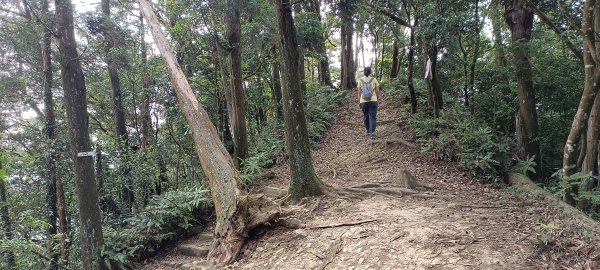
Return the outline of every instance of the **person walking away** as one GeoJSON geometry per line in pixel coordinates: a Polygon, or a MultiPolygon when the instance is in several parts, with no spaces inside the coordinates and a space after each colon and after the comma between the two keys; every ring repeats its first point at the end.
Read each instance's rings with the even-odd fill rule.
{"type": "Polygon", "coordinates": [[[376,121],[378,105],[380,103],[382,96],[380,92],[380,88],[379,83],[374,77],[371,77],[371,67],[364,67],[364,76],[358,80],[357,91],[358,91],[359,105],[362,110],[364,118],[364,123],[367,134],[371,139],[375,139],[376,133],[376,121]]]}

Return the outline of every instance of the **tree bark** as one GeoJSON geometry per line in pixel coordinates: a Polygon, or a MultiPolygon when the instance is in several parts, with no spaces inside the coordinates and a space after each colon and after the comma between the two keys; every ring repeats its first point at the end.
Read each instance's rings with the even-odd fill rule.
{"type": "Polygon", "coordinates": [[[301,67],[299,61],[302,56],[298,50],[298,45],[292,13],[290,0],[276,0],[277,28],[280,39],[279,48],[283,74],[283,98],[282,96],[285,131],[286,150],[290,159],[291,182],[288,191],[292,198],[296,200],[308,196],[319,195],[323,193],[323,184],[316,176],[313,165],[312,160],[302,96],[302,91],[298,74],[298,69],[301,67]]]}
{"type": "MultiPolygon", "coordinates": [[[[501,22],[493,16],[492,17],[491,21],[492,25],[492,31],[494,44],[495,54],[495,59],[498,66],[502,67],[506,67],[507,63],[504,49],[502,33],[501,26],[501,22]]],[[[494,10],[497,9],[500,3],[498,1],[500,0],[491,0],[491,6],[494,10]]]]}
{"type": "Polygon", "coordinates": [[[392,59],[392,63],[390,75],[390,79],[396,79],[398,75],[399,69],[399,63],[398,58],[399,54],[399,50],[397,38],[394,38],[393,45],[392,59]]]}
{"type": "MultiPolygon", "coordinates": [[[[585,137],[588,140],[581,146],[585,148],[585,157],[583,161],[581,169],[582,173],[587,174],[598,175],[597,161],[598,155],[598,146],[600,123],[600,95],[596,95],[595,101],[590,114],[587,125],[587,133],[585,137]]],[[[594,179],[590,177],[583,179],[579,187],[579,192],[591,192],[596,187],[594,179]]],[[[589,212],[592,205],[590,199],[581,197],[578,201],[578,207],[585,212],[589,212]]]]}
{"type": "Polygon", "coordinates": [[[272,68],[272,74],[271,79],[273,94],[276,110],[276,116],[279,121],[283,122],[283,118],[282,97],[281,83],[280,70],[280,60],[278,59],[273,61],[272,68]]]}
{"type": "Polygon", "coordinates": [[[232,124],[232,132],[234,144],[234,164],[240,169],[241,162],[249,156],[248,151],[247,131],[246,126],[245,105],[242,72],[241,53],[242,48],[241,43],[241,33],[240,12],[241,4],[240,0],[229,0],[227,5],[231,8],[231,12],[228,17],[228,27],[227,36],[229,47],[229,58],[230,70],[232,106],[230,115],[230,119],[232,124]]]}
{"type": "Polygon", "coordinates": [[[144,97],[142,109],[141,130],[142,136],[141,145],[142,149],[146,149],[152,140],[152,122],[150,104],[150,96],[149,81],[147,67],[147,45],[145,41],[145,32],[144,19],[142,14],[140,14],[140,52],[142,67],[141,81],[144,97]]]}
{"type": "Polygon", "coordinates": [[[537,113],[535,102],[536,104],[532,75],[533,77],[532,67],[528,55],[528,48],[533,26],[533,20],[534,14],[533,10],[526,5],[525,0],[513,0],[505,2],[505,20],[511,31],[511,35],[512,43],[515,48],[514,55],[514,59],[516,70],[519,100],[519,107],[518,118],[522,128],[517,130],[521,132],[517,137],[519,139],[517,152],[521,159],[525,159],[529,156],[535,156],[535,160],[537,165],[536,178],[540,178],[542,170],[539,141],[537,113]]]}
{"type": "MultiPolygon", "coordinates": [[[[12,224],[10,219],[7,195],[7,182],[5,178],[0,176],[0,217],[1,217],[4,229],[4,236],[7,241],[12,240],[12,224]]],[[[16,269],[16,265],[15,256],[13,251],[10,246],[5,249],[4,253],[6,260],[7,265],[9,270],[16,269]]],[[[0,171],[4,169],[2,161],[0,159],[0,171]]]]}
{"type": "Polygon", "coordinates": [[[69,126],[69,134],[75,169],[75,178],[79,212],[81,261],[83,269],[107,269],[101,254],[103,239],[100,212],[94,172],[93,156],[81,154],[91,150],[88,126],[88,118],[85,81],[83,72],[76,47],[76,42],[74,32],[73,10],[70,0],[55,0],[58,42],[62,56],[60,60],[62,80],[67,118],[69,126]]]}
{"type": "Polygon", "coordinates": [[[443,102],[441,88],[437,72],[437,61],[438,47],[434,45],[432,46],[425,42],[424,44],[430,64],[430,68],[428,77],[426,78],[428,89],[428,104],[432,110],[434,118],[438,118],[443,107],[443,102]]]}
{"type": "Polygon", "coordinates": [[[355,73],[356,67],[353,58],[353,48],[352,41],[354,30],[354,7],[352,7],[352,1],[348,0],[342,0],[338,3],[341,17],[341,88],[348,90],[356,87],[355,73]]]}
{"type": "Polygon", "coordinates": [[[597,17],[600,7],[596,6],[594,0],[586,0],[584,6],[583,10],[582,33],[584,41],[583,59],[585,70],[584,88],[581,99],[565,144],[563,152],[563,183],[564,195],[563,200],[570,205],[575,205],[576,191],[568,177],[572,175],[577,171],[577,155],[575,152],[576,147],[586,126],[589,114],[594,103],[600,84],[600,70],[597,63],[598,53],[594,50],[595,46],[595,21],[600,21],[597,17]]]}
{"type": "MultiPolygon", "coordinates": [[[[408,55],[407,82],[407,89],[408,87],[411,103],[411,113],[414,114],[417,112],[417,105],[416,94],[414,86],[413,78],[414,70],[414,53],[416,45],[416,38],[415,29],[418,24],[418,17],[414,16],[412,24],[410,27],[409,48],[408,55]]],[[[407,18],[411,18],[411,10],[413,7],[410,3],[410,1],[404,3],[404,7],[407,17],[407,18]]]]}
{"type": "MultiPolygon", "coordinates": [[[[57,169],[58,154],[56,150],[56,135],[55,128],[56,124],[53,95],[52,90],[52,73],[51,38],[50,26],[44,27],[42,42],[43,72],[44,109],[45,123],[44,131],[48,145],[47,153],[45,164],[46,195],[48,230],[48,239],[53,239],[57,233],[57,193],[56,184],[58,176],[57,169]]],[[[49,246],[50,259],[48,269],[58,269],[58,253],[56,250],[57,246],[55,241],[50,241],[49,246]]],[[[42,14],[45,18],[50,19],[49,8],[49,4],[48,0],[42,0],[42,14]]],[[[41,23],[49,23],[49,20],[41,23]]]]}

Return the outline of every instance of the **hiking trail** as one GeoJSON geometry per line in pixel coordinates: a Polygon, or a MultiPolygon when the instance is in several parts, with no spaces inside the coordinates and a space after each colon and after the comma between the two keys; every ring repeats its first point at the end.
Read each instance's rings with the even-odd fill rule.
{"type": "MultiPolygon", "coordinates": [[[[238,262],[225,269],[455,269],[547,269],[559,265],[550,258],[536,255],[536,245],[540,232],[540,225],[552,219],[551,209],[516,193],[497,189],[467,174],[454,163],[440,161],[420,153],[420,149],[415,146],[409,131],[397,118],[397,108],[388,103],[382,105],[378,114],[377,138],[373,140],[366,135],[362,123],[362,113],[352,98],[336,110],[336,116],[326,135],[313,152],[314,165],[319,178],[327,184],[338,187],[352,187],[375,182],[385,183],[394,182],[403,170],[410,172],[420,182],[434,189],[419,192],[431,197],[405,196],[398,198],[376,195],[359,199],[339,197],[310,198],[300,203],[305,211],[295,216],[308,228],[294,229],[280,227],[269,229],[250,238],[238,262]]],[[[165,252],[143,268],[148,270],[173,269],[216,269],[204,262],[211,233],[206,232],[185,241],[171,251],[165,252]]],[[[284,165],[274,170],[275,177],[259,185],[288,189],[289,167],[284,165]]]]}

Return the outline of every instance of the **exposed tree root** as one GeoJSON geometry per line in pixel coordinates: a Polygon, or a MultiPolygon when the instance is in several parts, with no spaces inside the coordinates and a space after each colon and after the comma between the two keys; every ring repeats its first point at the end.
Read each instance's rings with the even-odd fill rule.
{"type": "Polygon", "coordinates": [[[321,225],[308,227],[308,229],[317,229],[332,228],[348,226],[353,226],[368,223],[374,222],[380,220],[378,219],[370,219],[368,220],[364,220],[352,222],[346,222],[333,224],[325,225],[321,225]]]}

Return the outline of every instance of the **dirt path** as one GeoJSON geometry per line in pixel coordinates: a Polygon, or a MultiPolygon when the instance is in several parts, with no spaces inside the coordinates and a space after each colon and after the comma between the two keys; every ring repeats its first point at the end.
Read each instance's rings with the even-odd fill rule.
{"type": "MultiPolygon", "coordinates": [[[[339,109],[328,134],[314,153],[314,160],[318,176],[326,183],[336,186],[350,187],[368,182],[393,180],[399,170],[408,170],[421,182],[435,187],[434,194],[445,197],[432,199],[408,197],[392,199],[388,197],[374,196],[361,199],[332,198],[310,199],[304,202],[307,209],[315,209],[311,213],[298,216],[309,227],[365,222],[361,224],[317,229],[293,229],[279,228],[267,231],[262,235],[253,237],[243,253],[242,258],[227,269],[544,269],[552,265],[535,255],[541,221],[547,213],[547,209],[505,191],[500,191],[480,183],[457,168],[457,164],[435,161],[421,155],[418,150],[395,141],[399,138],[410,140],[410,136],[396,120],[396,111],[391,107],[383,106],[378,118],[378,139],[372,140],[367,137],[361,123],[361,115],[356,103],[350,102],[339,109]]],[[[285,165],[276,171],[276,177],[267,185],[287,188],[289,171],[285,165]]],[[[155,265],[145,269],[158,269],[155,265]]],[[[204,269],[200,266],[190,269],[204,269]]]]}

